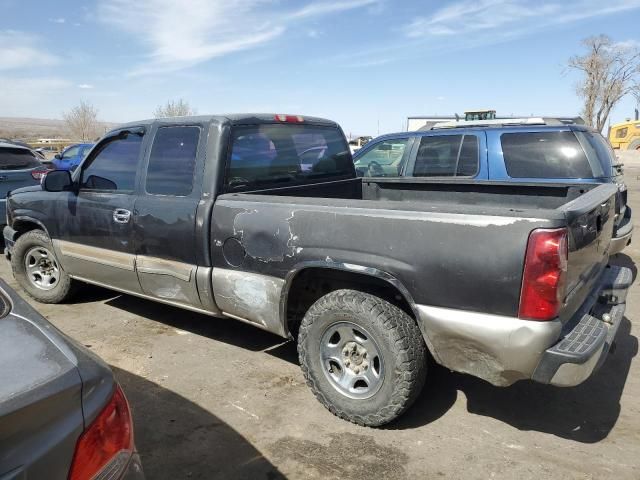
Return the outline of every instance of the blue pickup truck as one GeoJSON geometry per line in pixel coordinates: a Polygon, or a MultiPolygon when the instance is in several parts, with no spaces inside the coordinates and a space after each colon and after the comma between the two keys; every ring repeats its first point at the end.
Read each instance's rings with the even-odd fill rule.
{"type": "Polygon", "coordinates": [[[627,190],[623,180],[622,164],[618,160],[606,139],[597,131],[584,125],[568,124],[556,120],[539,118],[528,118],[505,121],[464,122],[449,122],[438,124],[429,130],[394,133],[381,136],[371,141],[353,155],[357,174],[363,177],[424,177],[432,179],[466,178],[474,182],[560,183],[565,184],[613,183],[619,186],[616,226],[609,254],[621,252],[631,241],[633,226],[630,209],[627,205],[627,190]]]}

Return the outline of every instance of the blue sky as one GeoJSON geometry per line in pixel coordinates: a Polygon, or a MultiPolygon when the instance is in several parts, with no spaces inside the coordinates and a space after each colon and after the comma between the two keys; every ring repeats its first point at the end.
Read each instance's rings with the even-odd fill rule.
{"type": "MultiPolygon", "coordinates": [[[[102,120],[118,122],[150,117],[155,107],[169,99],[184,98],[200,113],[246,112],[250,111],[296,113],[328,117],[341,123],[347,133],[372,134],[401,130],[408,115],[449,114],[471,108],[495,108],[499,114],[572,115],[581,109],[575,93],[576,75],[565,68],[567,58],[580,51],[580,39],[603,32],[617,41],[640,45],[640,0],[542,0],[538,1],[506,0],[401,1],[383,0],[134,0],[54,1],[0,0],[0,116],[23,116],[55,118],[82,99],[97,105],[102,120]]],[[[629,97],[613,112],[612,122],[632,115],[634,101],[629,97]]]]}

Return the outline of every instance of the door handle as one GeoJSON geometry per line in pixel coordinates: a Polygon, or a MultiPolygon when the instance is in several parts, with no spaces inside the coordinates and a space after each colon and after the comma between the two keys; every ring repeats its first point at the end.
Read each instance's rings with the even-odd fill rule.
{"type": "Polygon", "coordinates": [[[118,208],[114,210],[113,215],[113,220],[117,223],[125,224],[128,223],[131,217],[131,212],[128,210],[120,208],[118,208]]]}

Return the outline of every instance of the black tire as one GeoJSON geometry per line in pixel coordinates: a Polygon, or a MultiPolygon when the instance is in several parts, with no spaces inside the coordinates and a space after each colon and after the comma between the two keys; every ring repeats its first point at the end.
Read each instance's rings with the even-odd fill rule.
{"type": "Polygon", "coordinates": [[[60,303],[72,297],[76,290],[76,284],[60,266],[55,256],[51,240],[45,232],[41,230],[32,230],[19,237],[15,243],[11,257],[11,264],[14,277],[29,296],[42,303],[60,303]],[[25,263],[25,256],[35,247],[41,247],[45,249],[50,253],[52,258],[56,263],[58,268],[57,273],[58,279],[56,285],[47,290],[39,288],[29,280],[25,263]]]}
{"type": "MultiPolygon", "coordinates": [[[[424,386],[427,369],[427,350],[421,333],[415,321],[401,309],[378,297],[358,291],[342,289],[334,291],[322,297],[311,306],[301,322],[298,340],[298,352],[301,365],[307,383],[319,401],[329,410],[338,417],[363,426],[376,427],[391,422],[403,413],[416,399],[424,386]],[[334,371],[342,373],[341,369],[331,370],[322,359],[322,344],[335,326],[346,323],[361,328],[371,336],[384,367],[380,376],[381,382],[377,391],[367,398],[351,398],[341,391],[330,378],[334,371]]],[[[337,346],[340,340],[333,340],[337,346]]]]}
{"type": "Polygon", "coordinates": [[[636,139],[631,142],[628,147],[627,150],[636,151],[640,150],[640,139],[636,139]]]}

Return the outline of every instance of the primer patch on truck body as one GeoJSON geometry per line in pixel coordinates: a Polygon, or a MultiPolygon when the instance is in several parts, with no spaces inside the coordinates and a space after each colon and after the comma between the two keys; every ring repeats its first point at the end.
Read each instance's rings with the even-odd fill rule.
{"type": "Polygon", "coordinates": [[[279,309],[281,294],[284,284],[284,280],[271,276],[219,268],[213,268],[212,280],[215,302],[223,313],[253,323],[262,328],[286,338],[285,328],[280,319],[279,309]]]}

